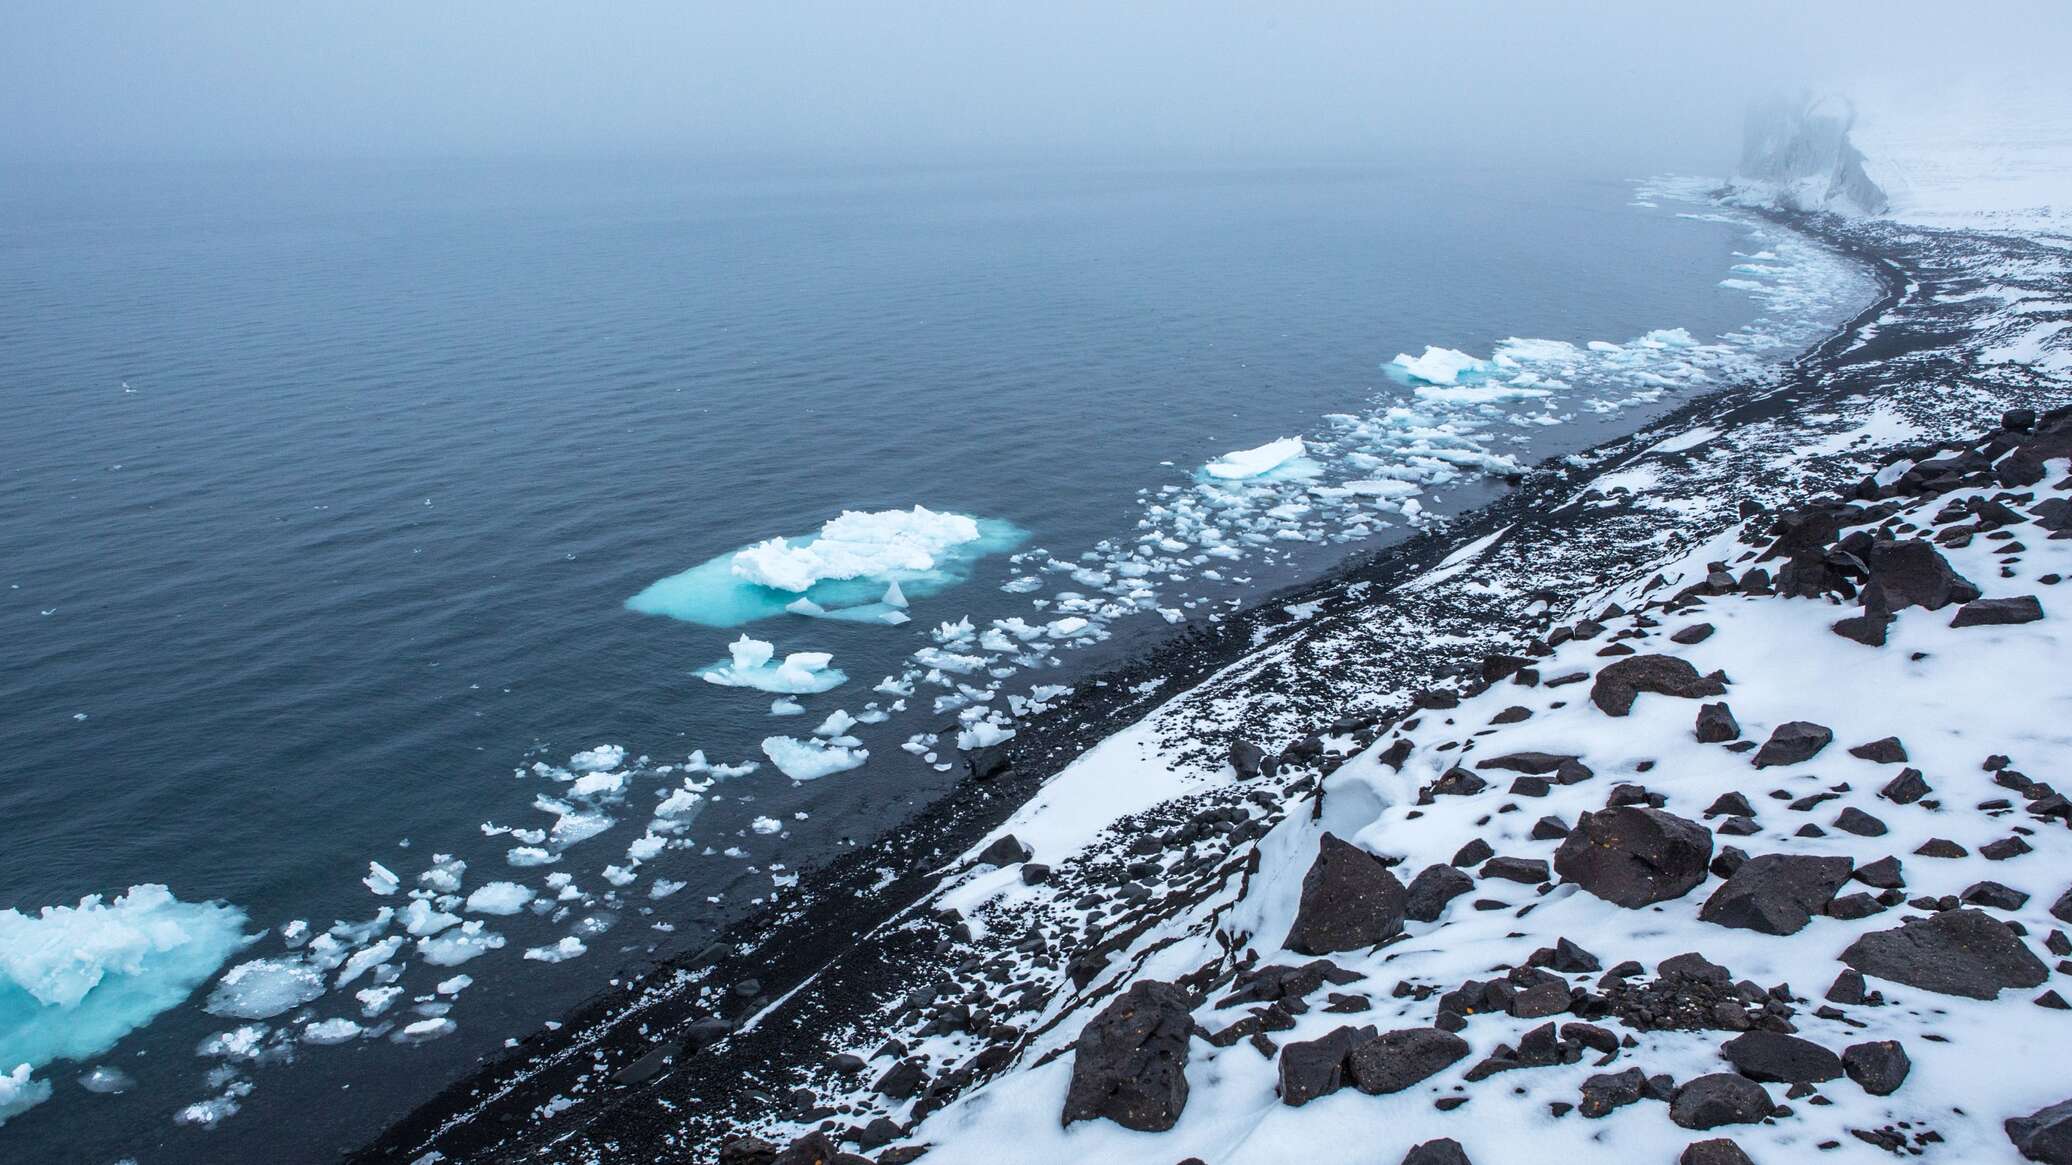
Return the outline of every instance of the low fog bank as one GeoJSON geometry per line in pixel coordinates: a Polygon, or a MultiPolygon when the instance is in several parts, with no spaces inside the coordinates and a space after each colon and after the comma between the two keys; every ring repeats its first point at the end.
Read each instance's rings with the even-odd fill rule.
{"type": "Polygon", "coordinates": [[[1678,168],[1724,173],[1740,153],[1743,110],[1768,94],[1848,87],[1863,80],[1928,86],[1958,75],[2044,73],[2072,30],[2072,6],[2009,3],[1970,13],[1930,3],[1536,5],[1487,2],[1413,8],[1349,3],[968,5],[903,1],[866,5],[784,2],[752,6],[637,0],[601,7],[463,0],[429,6],[392,0],[324,7],[254,3],[83,3],[8,6],[0,19],[0,156],[12,160],[642,156],[909,164],[994,160],[1471,164],[1627,171],[1678,168]]]}

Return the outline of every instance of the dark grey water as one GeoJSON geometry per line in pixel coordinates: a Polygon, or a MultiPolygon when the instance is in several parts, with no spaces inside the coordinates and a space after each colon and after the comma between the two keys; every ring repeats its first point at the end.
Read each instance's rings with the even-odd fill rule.
{"type": "MultiPolygon", "coordinates": [[[[917,695],[910,713],[857,731],[872,761],[818,782],[791,782],[770,767],[717,785],[682,839],[618,888],[606,877],[676,774],[639,774],[611,829],[544,868],[513,867],[482,824],[542,828],[536,796],[566,793],[566,779],[516,770],[610,741],[661,763],[758,760],[764,735],[805,734],[833,708],[859,709],[941,620],[1058,617],[999,584],[1048,560],[987,557],[898,628],[779,618],[746,628],[783,650],[828,650],[852,680],[789,721],[769,717],[770,696],[696,681],[737,632],[631,612],[623,602],[650,583],[761,538],[806,533],[843,510],[927,507],[1012,522],[1061,560],[1137,533],[1145,489],[1194,490],[1193,466],[1412,395],[1382,364],[1431,343],[1485,355],[1505,336],[1626,342],[1661,327],[1734,344],[1694,355],[1632,347],[1542,398],[1430,403],[1442,424],[1486,425],[1484,448],[1525,459],[1581,445],[1676,399],[1692,361],[1713,380],[1788,349],[1856,305],[1854,277],[1803,252],[1763,261],[1745,225],[1635,205],[1624,181],[1386,171],[714,172],[694,166],[488,165],[13,171],[0,184],[0,905],[27,912],[149,883],[242,910],[247,935],[302,918],[316,931],[402,904],[435,852],[466,860],[465,888],[567,872],[577,891],[566,913],[482,916],[509,945],[450,970],[395,955],[402,994],[376,1017],[355,996],[387,971],[253,1022],[254,1056],[196,1054],[200,1041],[248,1022],[203,1012],[210,984],[100,1054],[50,1062],[37,1026],[84,1006],[116,1032],[156,1010],[111,997],[129,980],[176,975],[119,932],[112,951],[67,963],[69,944],[103,917],[0,931],[0,1061],[29,1058],[53,1097],[0,1125],[0,1155],[17,1160],[320,1160],[654,951],[676,950],[751,907],[779,877],[883,829],[954,781],[898,744],[955,718],[917,695]],[[434,983],[465,972],[448,1034],[414,1045],[391,1038],[432,1011],[434,983]],[[307,1023],[342,1017],[371,1030],[339,1048],[299,1042],[307,1023]],[[183,1105],[227,1096],[242,1108],[210,1130],[173,1122],[183,1105]],[[77,1082],[90,1064],[115,1064],[136,1081],[122,1096],[92,1095],[77,1082]],[[82,1002],[52,1003],[53,964],[98,980],[82,1002]],[[521,956],[575,932],[588,953],[557,964],[521,956]],[[403,892],[379,897],[360,882],[371,858],[401,875],[403,892]],[[1768,299],[1720,282],[1753,261],[1757,282],[1784,287],[1768,299]]],[[[1188,619],[1373,542],[1314,540],[1164,589],[1156,602],[1188,619]]],[[[1151,615],[1095,621],[1114,637],[1041,674],[1055,684],[1168,628],[1151,615]]],[[[292,954],[276,932],[224,962],[292,954]]],[[[1379,447],[1338,436],[1333,456],[1379,447]]]]}

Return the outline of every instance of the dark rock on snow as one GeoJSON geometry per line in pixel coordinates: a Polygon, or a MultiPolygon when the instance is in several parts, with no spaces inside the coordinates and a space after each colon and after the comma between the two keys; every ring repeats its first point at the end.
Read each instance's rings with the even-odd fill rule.
{"type": "Polygon", "coordinates": [[[1185,1105],[1189,1091],[1185,1073],[1193,1024],[1190,997],[1175,985],[1153,981],[1139,981],[1112,1002],[1090,1021],[1075,1042],[1073,1071],[1062,1116],[1063,1124],[1103,1117],[1137,1131],[1163,1131],[1173,1127],[1185,1105]]]}
{"type": "Polygon", "coordinates": [[[1725,694],[1724,678],[1717,674],[1701,676],[1690,663],[1680,658],[1664,655],[1637,655],[1619,660],[1599,671],[1591,691],[1591,700],[1608,715],[1620,717],[1628,714],[1638,694],[1643,692],[1692,699],[1725,694]]]}
{"type": "Polygon", "coordinates": [[[1386,1033],[1365,1041],[1352,1049],[1347,1064],[1352,1081],[1360,1091],[1372,1095],[1388,1094],[1404,1090],[1443,1070],[1468,1055],[1471,1046],[1458,1036],[1435,1028],[1414,1028],[1386,1033]]]}
{"type": "Polygon", "coordinates": [[[1319,1097],[1336,1091],[1344,1084],[1346,1063],[1354,1048],[1374,1038],[1377,1030],[1371,1026],[1344,1026],[1313,1040],[1291,1042],[1282,1049],[1278,1062],[1279,1092],[1283,1105],[1300,1106],[1319,1097]]]}
{"type": "Polygon", "coordinates": [[[1804,721],[1792,721],[1778,726],[1754,757],[1753,764],[1758,768],[1797,764],[1807,760],[1824,749],[1832,741],[1832,731],[1824,726],[1804,721]]]}
{"type": "Polygon", "coordinates": [[[989,864],[997,866],[1005,866],[1026,861],[1032,856],[1032,851],[1012,835],[1005,835],[992,843],[979,853],[977,860],[981,864],[989,864]]]}
{"type": "Polygon", "coordinates": [[[1861,759],[1878,763],[1905,763],[1909,758],[1903,744],[1897,737],[1890,736],[1853,747],[1848,750],[1851,755],[1861,759]]]}
{"type": "Polygon", "coordinates": [[[1758,1081],[1782,1083],[1816,1083],[1839,1078],[1844,1072],[1843,1061],[1830,1050],[1803,1038],[1776,1032],[1759,1030],[1748,1032],[1727,1041],[1721,1048],[1722,1054],[1742,1074],[1758,1081]]]}
{"type": "Polygon", "coordinates": [[[1993,999],[2003,987],[2033,987],[2044,982],[2049,970],[2006,924],[1976,909],[1945,910],[1923,920],[1909,920],[1897,928],[1864,934],[1841,953],[1842,962],[1867,974],[1926,990],[1977,999],[1993,999]]]}
{"type": "Polygon", "coordinates": [[[1670,1114],[1672,1121],[1683,1128],[1701,1130],[1732,1124],[1755,1123],[1770,1115],[1772,1107],[1767,1091],[1759,1084],[1735,1073],[1719,1073],[1698,1077],[1678,1087],[1672,1100],[1670,1114]]]}
{"type": "Polygon", "coordinates": [[[2017,1150],[2027,1159],[2052,1165],[2072,1165],[2072,1098],[2038,1111],[2028,1116],[2006,1119],[2003,1127],[2017,1150]]]}
{"type": "Polygon", "coordinates": [[[1956,573],[1933,545],[1920,539],[1875,542],[1863,556],[1868,576],[1861,595],[1866,610],[1879,613],[1895,612],[1911,605],[1936,610],[1955,602],[1967,602],[1980,596],[1980,589],[1956,573]]]}
{"type": "Polygon", "coordinates": [[[1428,867],[1414,878],[1406,893],[1404,912],[1406,918],[1423,922],[1435,922],[1450,901],[1473,888],[1474,879],[1450,864],[1439,863],[1428,867]]]}
{"type": "Polygon", "coordinates": [[[1718,925],[1778,935],[1794,934],[1825,909],[1852,870],[1851,858],[1780,854],[1768,854],[1749,858],[1710,896],[1698,914],[1701,920],[1718,925]]]}
{"type": "Polygon", "coordinates": [[[2043,613],[2036,597],[2032,595],[2006,598],[1982,599],[1967,603],[1957,612],[1950,625],[1954,628],[1979,626],[2016,625],[2043,619],[2043,613]]]}
{"type": "Polygon", "coordinates": [[[1849,1078],[1871,1095],[1880,1096],[1889,1095],[1900,1087],[1910,1072],[1910,1059],[1897,1041],[1885,1040],[1852,1045],[1843,1052],[1842,1063],[1849,1078]]]}
{"type": "Polygon", "coordinates": [[[1686,1147],[1678,1159],[1678,1165],[1755,1165],[1745,1152],[1733,1141],[1723,1137],[1694,1142],[1686,1147]]]}
{"type": "Polygon", "coordinates": [[[1701,743],[1723,743],[1737,739],[1740,735],[1740,728],[1728,705],[1722,701],[1702,705],[1696,720],[1695,731],[1697,740],[1701,743]]]}
{"type": "Polygon", "coordinates": [[[1297,915],[1285,945],[1298,953],[1317,955],[1372,947],[1401,932],[1406,908],[1406,889],[1377,858],[1327,832],[1320,841],[1319,853],[1303,881],[1297,915]]]}
{"type": "Polygon", "coordinates": [[[1564,878],[1596,896],[1631,909],[1682,896],[1705,878],[1713,847],[1712,833],[1703,826],[1658,809],[1628,806],[1584,814],[1556,852],[1554,868],[1564,878]]]}
{"type": "Polygon", "coordinates": [[[1449,1137],[1420,1144],[1412,1148],[1403,1160],[1402,1165],[1473,1165],[1461,1145],[1449,1137]]]}

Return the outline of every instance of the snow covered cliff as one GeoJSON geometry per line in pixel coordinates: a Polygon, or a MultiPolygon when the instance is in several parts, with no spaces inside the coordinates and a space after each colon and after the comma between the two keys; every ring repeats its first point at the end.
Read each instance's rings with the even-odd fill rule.
{"type": "Polygon", "coordinates": [[[1865,173],[1865,157],[1849,138],[1856,119],[1853,105],[1844,99],[1831,97],[1771,101],[1757,106],[1748,114],[1738,178],[1767,187],[1777,200],[1797,210],[1877,214],[1888,208],[1887,194],[1865,173]]]}

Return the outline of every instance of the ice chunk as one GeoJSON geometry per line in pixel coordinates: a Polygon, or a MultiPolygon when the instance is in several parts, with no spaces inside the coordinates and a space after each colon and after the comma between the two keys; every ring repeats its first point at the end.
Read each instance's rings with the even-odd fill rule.
{"type": "Polygon", "coordinates": [[[79,1084],[88,1091],[104,1095],[120,1094],[134,1087],[135,1079],[118,1068],[102,1065],[92,1069],[80,1078],[79,1084]]]}
{"type": "Polygon", "coordinates": [[[441,1017],[417,1021],[406,1025],[392,1037],[395,1041],[405,1043],[418,1043],[441,1037],[458,1029],[454,1021],[441,1017]]]}
{"type": "Polygon", "coordinates": [[[466,922],[435,937],[419,940],[418,951],[420,958],[427,964],[444,967],[459,965],[489,951],[499,949],[506,945],[506,941],[501,934],[485,931],[483,922],[475,920],[466,922]]]}
{"type": "Polygon", "coordinates": [[[1303,456],[1307,448],[1301,437],[1285,437],[1255,448],[1228,453],[1206,465],[1204,471],[1210,477],[1223,480],[1257,479],[1303,456]]]}
{"type": "Polygon", "coordinates": [[[414,899],[399,912],[398,918],[411,936],[422,937],[434,934],[461,921],[458,915],[436,909],[428,899],[414,899]]]}
{"type": "Polygon", "coordinates": [[[370,861],[368,875],[361,880],[373,894],[384,896],[393,895],[401,885],[397,875],[379,863],[370,861]]]}
{"type": "Polygon", "coordinates": [[[564,937],[553,945],[530,948],[523,953],[525,959],[551,963],[557,963],[579,957],[587,952],[587,947],[580,939],[573,935],[564,937]]]}
{"type": "Polygon", "coordinates": [[[329,1046],[345,1043],[359,1036],[365,1030],[358,1022],[341,1017],[306,1024],[302,1031],[301,1038],[306,1043],[329,1046]]]}
{"type": "Polygon", "coordinates": [[[766,816],[758,816],[751,823],[751,830],[760,835],[768,835],[775,834],[781,831],[783,827],[781,822],[766,816]]]}
{"type": "Polygon", "coordinates": [[[772,664],[773,644],[744,636],[730,645],[731,662],[706,666],[697,673],[708,683],[795,695],[825,692],[847,681],[846,674],[830,666],[832,655],[821,652],[797,652],[787,655],[782,664],[772,664]]]}
{"type": "Polygon", "coordinates": [[[771,716],[792,716],[803,715],[805,711],[804,706],[794,699],[787,697],[781,697],[773,702],[770,709],[771,716]]]}
{"type": "Polygon", "coordinates": [[[606,797],[615,795],[623,791],[627,775],[619,772],[588,773],[580,777],[569,786],[568,794],[575,797],[606,797]]]}
{"type": "Polygon", "coordinates": [[[737,577],[770,588],[803,593],[822,580],[886,577],[894,571],[927,571],[934,568],[938,557],[950,548],[980,539],[979,522],[966,515],[934,512],[917,505],[910,511],[846,512],[828,522],[810,540],[770,539],[735,554],[731,569],[737,577]]]}
{"type": "Polygon", "coordinates": [[[811,780],[859,767],[868,759],[869,753],[865,749],[834,746],[815,740],[802,740],[787,736],[771,736],[761,742],[762,751],[787,776],[796,780],[811,780]]]}
{"type": "Polygon", "coordinates": [[[1421,356],[1415,357],[1400,352],[1391,363],[1413,378],[1437,385],[1453,385],[1459,383],[1462,376],[1484,372],[1488,366],[1486,362],[1460,351],[1428,345],[1421,356]]]}
{"type": "Polygon", "coordinates": [[[266,1019],[320,997],[326,990],[323,972],[301,957],[258,959],[239,964],[225,973],[204,1005],[211,1014],[240,1019],[266,1019]]]}
{"type": "Polygon", "coordinates": [[[844,735],[859,722],[856,717],[841,709],[837,709],[829,714],[821,724],[814,729],[814,735],[822,737],[832,737],[844,735]]]}
{"type": "Polygon", "coordinates": [[[50,1083],[32,1079],[30,1064],[22,1063],[12,1069],[0,1074],[0,1124],[49,1098],[52,1091],[50,1083]]]}
{"type": "Polygon", "coordinates": [[[507,881],[494,881],[483,885],[470,894],[466,902],[466,910],[475,913],[506,916],[518,913],[534,897],[534,892],[528,887],[521,884],[507,881]]]}
{"type": "MultiPolygon", "coordinates": [[[[45,907],[33,916],[11,909],[0,911],[0,1063],[36,1068],[59,1058],[85,1060],[113,1045],[119,1038],[184,1000],[244,943],[244,912],[222,903],[188,903],[177,900],[164,885],[143,884],[109,902],[97,895],[82,899],[77,906],[45,907]]],[[[18,1100],[44,1088],[23,1075],[9,1087],[18,1100]]]]}
{"type": "Polygon", "coordinates": [[[338,976],[336,985],[341,988],[353,982],[374,968],[386,963],[395,956],[405,941],[404,937],[392,935],[356,952],[347,959],[338,976]]]}
{"type": "Polygon", "coordinates": [[[622,765],[626,752],[621,745],[603,744],[570,756],[569,769],[578,773],[600,772],[616,769],[622,765]]]}

